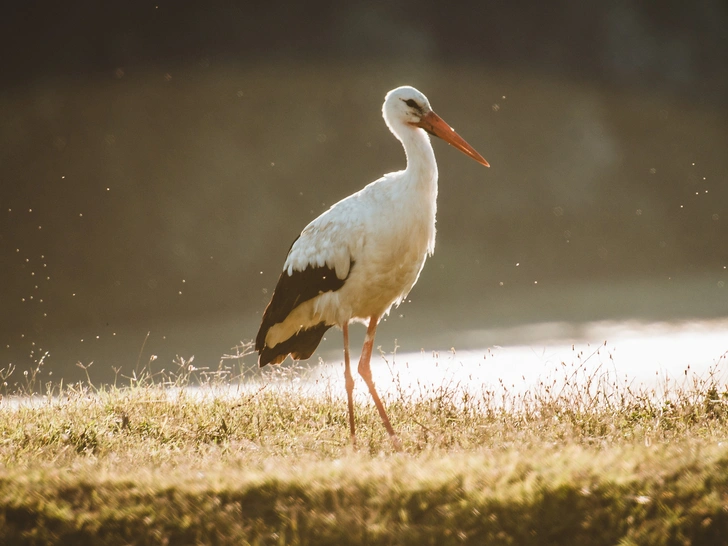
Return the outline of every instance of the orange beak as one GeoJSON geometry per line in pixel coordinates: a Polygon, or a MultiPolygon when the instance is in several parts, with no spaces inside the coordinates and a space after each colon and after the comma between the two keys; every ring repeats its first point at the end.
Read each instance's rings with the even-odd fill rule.
{"type": "Polygon", "coordinates": [[[488,162],[473,148],[450,127],[445,121],[432,111],[430,111],[421,118],[419,122],[414,125],[423,129],[429,133],[442,139],[462,152],[486,167],[489,167],[488,162]]]}

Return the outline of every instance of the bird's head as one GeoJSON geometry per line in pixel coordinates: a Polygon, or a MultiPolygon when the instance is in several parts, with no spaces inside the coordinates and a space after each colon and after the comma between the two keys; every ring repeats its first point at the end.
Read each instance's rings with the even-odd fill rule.
{"type": "Polygon", "coordinates": [[[433,111],[426,96],[416,89],[409,86],[402,86],[391,91],[386,95],[383,107],[383,115],[388,124],[391,122],[398,122],[416,126],[420,123],[423,118],[428,113],[433,111]]]}
{"type": "Polygon", "coordinates": [[[407,128],[419,128],[434,136],[441,138],[462,152],[488,168],[488,162],[463,139],[441,118],[433,111],[426,96],[415,88],[408,86],[401,86],[387,93],[383,106],[383,116],[387,125],[397,138],[401,139],[402,132],[407,128]]]}

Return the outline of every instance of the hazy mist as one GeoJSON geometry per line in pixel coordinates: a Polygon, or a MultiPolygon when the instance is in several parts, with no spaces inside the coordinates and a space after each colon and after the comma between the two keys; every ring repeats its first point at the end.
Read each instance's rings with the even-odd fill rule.
{"type": "MultiPolygon", "coordinates": [[[[96,378],[113,378],[112,367],[133,370],[148,332],[141,363],[155,353],[166,364],[176,353],[211,367],[238,342],[253,338],[288,249],[302,228],[330,205],[387,172],[404,168],[404,153],[381,119],[381,104],[388,89],[409,83],[427,94],[434,109],[492,164],[487,170],[440,142],[434,143],[440,174],[437,246],[410,298],[380,328],[378,342],[414,350],[447,341],[449,332],[547,322],[610,319],[668,320],[728,316],[728,6],[718,0],[693,3],[663,2],[657,10],[643,4],[558,2],[542,6],[520,2],[431,7],[414,1],[376,7],[366,3],[317,2],[271,7],[243,3],[133,2],[111,7],[89,2],[14,7],[0,25],[6,58],[0,83],[0,303],[0,367],[31,368],[44,353],[52,379],[79,377],[75,362],[94,363],[96,378]]],[[[339,334],[332,329],[328,343],[338,348],[339,334]]]]}

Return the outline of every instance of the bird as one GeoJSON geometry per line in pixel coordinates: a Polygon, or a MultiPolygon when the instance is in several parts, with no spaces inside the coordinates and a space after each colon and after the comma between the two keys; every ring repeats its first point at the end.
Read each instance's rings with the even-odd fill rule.
{"type": "Polygon", "coordinates": [[[401,86],[387,92],[381,112],[387,127],[404,147],[407,168],[383,176],[357,192],[336,203],[306,226],[290,247],[272,297],[264,312],[255,343],[260,367],[283,362],[289,354],[295,360],[305,360],[311,357],[328,329],[337,325],[343,332],[345,385],[347,394],[350,441],[356,447],[355,420],[353,400],[354,380],[351,369],[349,346],[349,324],[360,321],[368,326],[358,365],[358,373],[366,384],[394,448],[400,452],[402,445],[392,426],[372,378],[370,363],[378,322],[405,299],[417,281],[427,258],[433,254],[435,247],[438,169],[429,135],[438,137],[487,168],[489,163],[433,111],[427,96],[411,86],[401,86]]]}

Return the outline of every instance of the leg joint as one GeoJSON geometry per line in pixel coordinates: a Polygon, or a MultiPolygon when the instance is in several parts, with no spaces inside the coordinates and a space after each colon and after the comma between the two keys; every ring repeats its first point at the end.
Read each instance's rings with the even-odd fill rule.
{"type": "Polygon", "coordinates": [[[361,361],[357,369],[359,374],[365,381],[368,384],[372,382],[372,375],[370,366],[368,365],[365,366],[361,361]]]}
{"type": "Polygon", "coordinates": [[[345,384],[347,391],[349,391],[353,390],[354,386],[354,379],[351,372],[349,368],[345,368],[345,384]]]}

